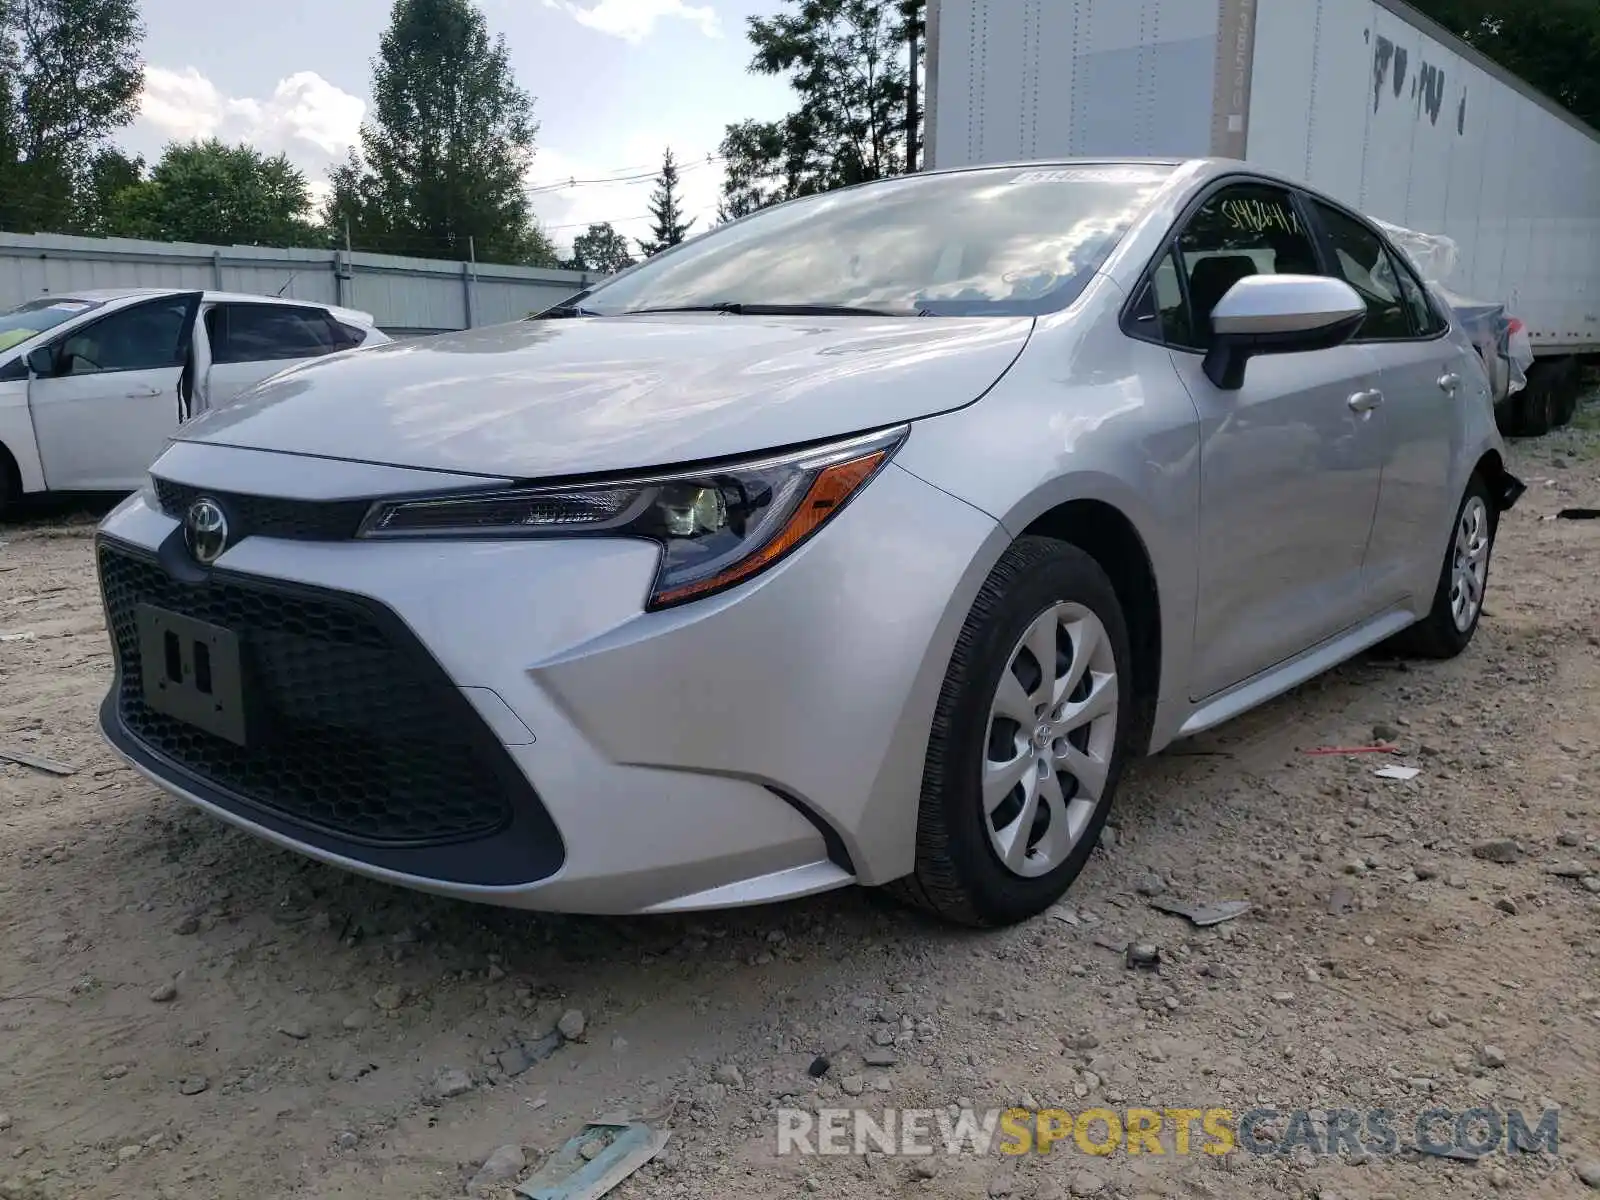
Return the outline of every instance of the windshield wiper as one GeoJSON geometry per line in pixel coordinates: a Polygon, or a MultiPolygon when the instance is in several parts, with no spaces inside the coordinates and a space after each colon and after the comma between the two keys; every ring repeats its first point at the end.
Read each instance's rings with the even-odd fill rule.
{"type": "Polygon", "coordinates": [[[835,304],[796,304],[745,302],[722,302],[709,304],[651,307],[623,311],[622,315],[637,315],[667,313],[708,312],[753,316],[772,315],[830,316],[917,317],[933,315],[924,310],[891,310],[835,304]]]}
{"type": "Polygon", "coordinates": [[[532,319],[594,317],[602,316],[603,314],[574,303],[567,303],[558,305],[539,313],[532,319]]]}

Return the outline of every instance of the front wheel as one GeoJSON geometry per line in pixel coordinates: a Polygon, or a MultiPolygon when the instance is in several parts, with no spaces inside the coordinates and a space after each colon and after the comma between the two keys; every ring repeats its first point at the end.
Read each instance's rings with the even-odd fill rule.
{"type": "Polygon", "coordinates": [[[1399,653],[1434,659],[1448,659],[1459,655],[1471,643],[1482,615],[1495,536],[1498,524],[1492,497],[1485,481],[1474,473],[1458,510],[1429,615],[1393,640],[1399,653]]]}
{"type": "Polygon", "coordinates": [[[1047,538],[1025,537],[1008,550],[986,580],[958,639],[934,716],[921,795],[915,872],[893,888],[902,897],[956,923],[977,926],[1006,925],[1031,917],[1057,901],[1085,866],[1106,821],[1127,754],[1135,712],[1128,631],[1112,583],[1095,560],[1079,548],[1047,538]]]}

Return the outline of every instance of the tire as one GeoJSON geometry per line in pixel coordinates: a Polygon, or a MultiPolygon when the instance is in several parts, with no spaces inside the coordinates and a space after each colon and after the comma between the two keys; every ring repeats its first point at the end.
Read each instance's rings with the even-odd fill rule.
{"type": "Polygon", "coordinates": [[[1582,382],[1580,366],[1576,357],[1563,360],[1553,391],[1551,428],[1558,429],[1568,426],[1575,412],[1581,391],[1582,382]]]}
{"type": "Polygon", "coordinates": [[[1499,517],[1489,487],[1479,475],[1474,474],[1460,503],[1447,545],[1432,607],[1425,618],[1393,639],[1392,645],[1399,654],[1441,661],[1459,656],[1471,642],[1481,620],[1499,517]],[[1481,573],[1476,574],[1478,593],[1476,602],[1458,616],[1456,601],[1458,556],[1475,544],[1480,545],[1481,573]]]}
{"type": "Polygon", "coordinates": [[[1130,642],[1124,616],[1111,581],[1092,556],[1072,545],[1041,537],[1024,537],[1012,545],[987,578],[958,638],[934,715],[922,786],[914,873],[888,888],[898,897],[960,925],[988,927],[1012,924],[1036,915],[1058,900],[1080,873],[1098,841],[1128,755],[1136,714],[1130,642]],[[1038,658],[1028,647],[1030,633],[1046,638],[1055,629],[1053,689],[1061,708],[1039,710],[1044,684],[1038,658]],[[1011,772],[997,772],[992,815],[985,803],[984,774],[991,760],[1009,762],[1011,772]],[[1036,818],[1023,831],[1031,783],[1036,818]],[[1061,700],[1060,689],[1076,675],[1083,680],[1061,700]],[[1008,793],[1001,790],[1014,773],[1017,780],[1008,793]],[[1009,848],[1013,867],[1001,855],[1009,848]]]}
{"type": "Polygon", "coordinates": [[[1549,371],[1540,371],[1535,375],[1531,375],[1525,388],[1513,402],[1513,416],[1514,436],[1531,438],[1542,436],[1550,431],[1553,419],[1553,402],[1552,381],[1549,371]]]}
{"type": "Polygon", "coordinates": [[[21,480],[14,463],[5,447],[0,444],[0,522],[16,518],[21,504],[21,480]]]}

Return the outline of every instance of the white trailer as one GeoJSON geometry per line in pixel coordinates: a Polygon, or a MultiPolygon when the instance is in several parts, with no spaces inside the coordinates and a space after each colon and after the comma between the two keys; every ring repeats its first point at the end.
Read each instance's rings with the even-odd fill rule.
{"type": "Polygon", "coordinates": [[[1450,290],[1502,302],[1527,327],[1538,361],[1521,404],[1562,405],[1548,391],[1577,389],[1577,358],[1600,353],[1600,133],[1400,0],[928,0],[926,157],[930,168],[1072,156],[1228,157],[1295,177],[1382,221],[1451,239],[1458,250],[1450,290]]]}

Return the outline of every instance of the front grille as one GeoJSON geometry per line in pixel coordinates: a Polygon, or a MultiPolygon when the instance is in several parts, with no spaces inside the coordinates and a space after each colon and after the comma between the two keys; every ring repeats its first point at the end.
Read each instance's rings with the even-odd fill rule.
{"type": "Polygon", "coordinates": [[[219,502],[228,515],[232,531],[231,542],[250,535],[299,540],[346,540],[354,538],[370,506],[368,500],[315,501],[293,500],[203,489],[155,477],[153,481],[158,503],[164,514],[181,521],[197,499],[208,497],[219,502]]]}
{"type": "Polygon", "coordinates": [[[346,595],[213,573],[197,584],[175,580],[155,561],[102,541],[97,556],[108,620],[119,663],[116,703],[122,725],[148,750],[229,797],[281,815],[300,825],[372,846],[417,847],[488,837],[511,822],[518,785],[503,752],[465,698],[392,613],[346,595]],[[244,685],[256,724],[243,747],[147,706],[136,611],[141,602],[229,630],[240,636],[244,685]]]}

